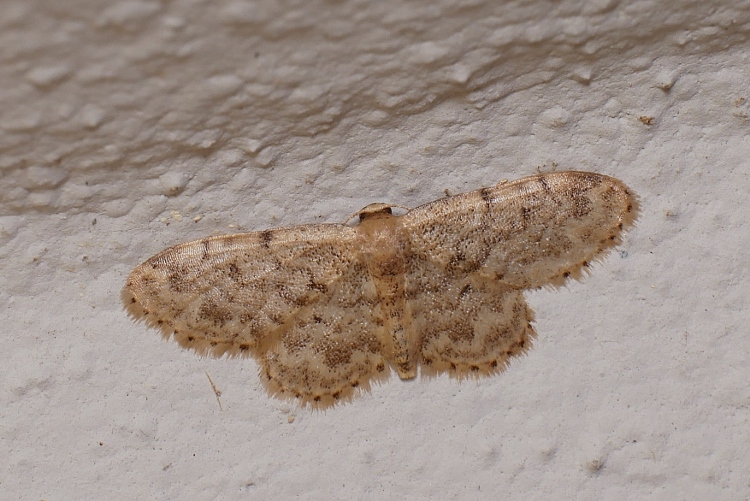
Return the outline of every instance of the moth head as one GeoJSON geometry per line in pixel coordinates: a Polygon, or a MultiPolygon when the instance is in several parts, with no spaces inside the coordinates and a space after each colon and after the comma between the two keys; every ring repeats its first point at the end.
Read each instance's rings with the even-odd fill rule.
{"type": "Polygon", "coordinates": [[[366,219],[376,217],[387,217],[388,215],[392,215],[392,205],[383,203],[373,203],[368,205],[356,213],[359,217],[360,222],[366,219]]]}

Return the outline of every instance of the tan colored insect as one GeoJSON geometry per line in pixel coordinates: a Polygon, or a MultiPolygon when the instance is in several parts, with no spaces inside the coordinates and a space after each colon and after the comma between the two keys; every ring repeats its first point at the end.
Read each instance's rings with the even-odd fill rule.
{"type": "Polygon", "coordinates": [[[261,376],[273,394],[298,398],[302,404],[325,407],[352,396],[375,380],[386,379],[392,367],[402,379],[415,378],[419,366],[423,374],[447,373],[457,377],[490,375],[503,370],[511,358],[528,350],[534,337],[533,314],[522,295],[525,289],[562,285],[569,278],[579,278],[590,263],[620,243],[621,235],[637,218],[637,198],[622,182],[607,176],[580,171],[541,174],[430,202],[397,217],[388,204],[371,204],[357,213],[359,224],[313,224],[201,239],[168,248],[132,270],[122,296],[130,313],[184,346],[205,355],[251,355],[259,361],[261,376]]]}

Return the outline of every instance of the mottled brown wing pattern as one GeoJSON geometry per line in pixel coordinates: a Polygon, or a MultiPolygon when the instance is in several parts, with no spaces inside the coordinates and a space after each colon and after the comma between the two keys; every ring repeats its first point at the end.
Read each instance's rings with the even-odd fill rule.
{"type": "Polygon", "coordinates": [[[414,327],[419,332],[422,373],[446,372],[453,376],[486,375],[503,369],[511,357],[527,351],[535,335],[532,325],[533,313],[526,303],[521,290],[531,288],[562,285],[569,277],[578,278],[591,262],[619,243],[622,230],[632,225],[637,215],[637,199],[619,180],[602,175],[577,172],[564,172],[539,175],[436,201],[413,210],[403,216],[403,225],[409,235],[414,252],[406,289],[414,327]]]}
{"type": "MultiPolygon", "coordinates": [[[[166,337],[173,336],[182,346],[204,354],[219,356],[223,354],[261,354],[287,326],[301,309],[314,303],[329,294],[329,287],[352,268],[357,262],[358,256],[350,252],[351,246],[341,245],[356,239],[356,230],[342,225],[309,225],[259,232],[206,238],[172,247],[154,256],[133,270],[123,291],[123,299],[129,311],[135,318],[144,319],[148,325],[160,328],[166,337]]],[[[357,298],[361,291],[352,289],[352,297],[357,298]]]]}
{"type": "Polygon", "coordinates": [[[528,307],[521,291],[509,287],[501,282],[473,274],[451,277],[446,276],[434,263],[422,263],[418,270],[407,275],[406,290],[409,312],[412,318],[412,327],[418,332],[421,373],[429,375],[445,372],[456,377],[486,376],[504,370],[512,357],[522,354],[531,347],[535,334],[532,324],[534,314],[528,307]]]}
{"type": "Polygon", "coordinates": [[[325,407],[350,398],[358,391],[368,389],[372,381],[385,379],[391,372],[384,355],[383,341],[387,336],[382,318],[378,293],[366,267],[361,263],[355,263],[340,277],[328,286],[328,294],[315,302],[300,309],[284,331],[280,333],[278,342],[261,356],[261,375],[271,393],[287,397],[296,397],[304,404],[309,403],[316,407],[325,407]]]}
{"type": "Polygon", "coordinates": [[[403,216],[403,225],[411,235],[412,248],[417,249],[423,259],[437,263],[448,277],[477,273],[520,289],[562,285],[568,277],[581,278],[583,269],[621,242],[622,230],[632,226],[637,216],[637,198],[622,182],[608,176],[585,172],[562,172],[541,174],[440,200],[418,207],[403,216]]]}

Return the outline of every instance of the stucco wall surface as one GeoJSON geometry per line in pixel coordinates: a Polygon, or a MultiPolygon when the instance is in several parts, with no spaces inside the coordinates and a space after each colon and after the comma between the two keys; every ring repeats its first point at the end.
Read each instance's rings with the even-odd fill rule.
{"type": "Polygon", "coordinates": [[[0,491],[3,499],[463,499],[750,499],[750,337],[747,304],[750,261],[750,140],[750,3],[746,1],[384,1],[4,1],[0,10],[0,360],[0,491]],[[619,177],[641,196],[642,216],[623,244],[582,283],[526,294],[537,315],[535,347],[500,376],[462,383],[443,377],[403,383],[395,377],[347,405],[316,413],[267,396],[252,359],[203,359],[126,317],[118,295],[131,268],[169,245],[205,236],[301,223],[338,222],[372,201],[416,206],[437,198],[552,169],[590,170],[619,177]],[[207,373],[222,392],[220,409],[207,373]]]}

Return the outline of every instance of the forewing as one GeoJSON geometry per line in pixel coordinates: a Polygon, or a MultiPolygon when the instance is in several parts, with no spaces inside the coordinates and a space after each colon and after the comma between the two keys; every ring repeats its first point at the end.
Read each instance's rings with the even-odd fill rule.
{"type": "Polygon", "coordinates": [[[352,263],[348,270],[328,287],[328,293],[313,303],[301,308],[280,334],[277,343],[265,352],[261,360],[261,376],[271,393],[300,399],[300,403],[322,408],[352,397],[356,391],[368,388],[372,380],[385,378],[389,372],[388,365],[383,356],[383,344],[386,334],[377,292],[364,263],[352,263]]]}
{"type": "Polygon", "coordinates": [[[548,285],[560,285],[570,276],[578,279],[583,268],[620,242],[622,231],[632,225],[637,215],[637,198],[622,182],[608,176],[582,172],[561,172],[542,174],[436,201],[417,208],[402,216],[405,229],[409,232],[413,251],[425,259],[434,261],[441,272],[453,277],[476,273],[515,288],[533,288],[548,285]]]}
{"type": "Polygon", "coordinates": [[[352,228],[342,225],[308,225],[259,232],[213,237],[177,245],[154,256],[133,270],[123,291],[123,299],[131,315],[161,329],[166,338],[172,335],[184,347],[218,356],[222,354],[260,353],[300,310],[326,297],[331,286],[358,263],[359,255],[355,250],[356,233],[352,228]]]}

